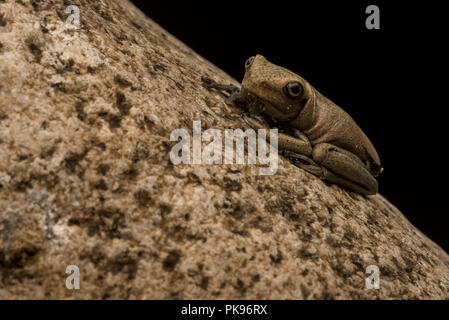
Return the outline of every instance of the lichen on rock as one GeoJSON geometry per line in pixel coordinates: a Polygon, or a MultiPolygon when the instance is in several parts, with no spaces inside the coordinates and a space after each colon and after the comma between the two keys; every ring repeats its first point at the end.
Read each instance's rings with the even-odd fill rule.
{"type": "Polygon", "coordinates": [[[0,1],[0,299],[24,298],[211,299],[447,299],[449,295],[449,257],[445,252],[409,223],[402,213],[380,195],[365,197],[325,183],[281,158],[276,175],[260,177],[257,165],[173,165],[168,154],[175,142],[170,141],[170,132],[179,128],[192,129],[193,120],[200,120],[203,128],[247,128],[235,110],[225,105],[221,96],[202,87],[200,77],[208,76],[225,83],[238,83],[162,29],[126,0],[81,0],[72,2],[81,8],[81,30],[67,28],[66,1],[0,1]],[[67,265],[78,265],[81,276],[81,290],[70,290],[65,287],[67,265]],[[380,289],[365,289],[366,267],[376,264],[380,271],[380,289]]]}

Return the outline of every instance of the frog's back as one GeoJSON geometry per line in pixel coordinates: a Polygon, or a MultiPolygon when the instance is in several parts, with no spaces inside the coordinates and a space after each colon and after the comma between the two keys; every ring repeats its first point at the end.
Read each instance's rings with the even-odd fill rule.
{"type": "Polygon", "coordinates": [[[349,114],[314,89],[314,96],[301,112],[300,117],[305,120],[300,122],[301,129],[308,137],[312,145],[320,143],[330,143],[347,150],[357,155],[360,159],[369,161],[380,167],[380,160],[376,150],[370,140],[349,114]]]}

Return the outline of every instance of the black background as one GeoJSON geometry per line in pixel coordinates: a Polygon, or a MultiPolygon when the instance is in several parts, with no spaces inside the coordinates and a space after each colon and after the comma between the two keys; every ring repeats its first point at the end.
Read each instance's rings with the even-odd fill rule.
{"type": "Polygon", "coordinates": [[[379,192],[401,210],[411,222],[449,252],[449,219],[446,208],[447,188],[447,133],[448,125],[446,116],[447,52],[447,33],[443,31],[445,18],[443,8],[428,2],[414,3],[407,1],[332,1],[301,0],[285,2],[235,1],[183,2],[133,0],[135,4],[151,18],[201,55],[240,81],[243,76],[245,59],[260,52],[273,63],[286,67],[305,78],[318,90],[348,112],[366,133],[376,147],[385,170],[379,178],[379,192]],[[367,30],[365,26],[366,6],[374,4],[380,8],[380,30],[367,30]]]}

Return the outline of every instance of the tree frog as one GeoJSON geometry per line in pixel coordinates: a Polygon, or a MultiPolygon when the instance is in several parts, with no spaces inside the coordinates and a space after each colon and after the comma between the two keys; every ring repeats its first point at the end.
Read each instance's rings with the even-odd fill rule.
{"type": "Polygon", "coordinates": [[[379,157],[372,143],[349,114],[321,94],[309,83],[298,75],[284,68],[269,62],[263,55],[256,55],[248,59],[245,64],[245,73],[240,90],[237,86],[219,84],[209,78],[203,77],[203,83],[205,87],[225,91],[230,94],[226,102],[242,107],[247,111],[242,115],[245,121],[254,129],[279,127],[278,145],[280,150],[299,167],[323,179],[364,195],[376,194],[379,188],[376,178],[383,170],[379,157]]]}

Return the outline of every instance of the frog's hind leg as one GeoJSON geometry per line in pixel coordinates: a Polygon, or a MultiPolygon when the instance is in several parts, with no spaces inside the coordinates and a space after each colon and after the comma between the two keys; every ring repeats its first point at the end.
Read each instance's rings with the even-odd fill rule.
{"type": "Polygon", "coordinates": [[[305,170],[306,171],[320,178],[320,179],[324,179],[325,177],[325,169],[321,166],[319,165],[310,158],[302,154],[301,154],[287,150],[283,150],[282,153],[283,155],[292,161],[294,165],[305,170]]]}
{"type": "Polygon", "coordinates": [[[377,193],[378,189],[377,181],[370,173],[359,158],[346,150],[327,143],[321,143],[314,146],[312,153],[312,157],[314,161],[323,167],[323,177],[324,179],[347,188],[353,191],[366,195],[371,195],[377,193]]]}

